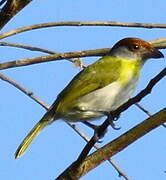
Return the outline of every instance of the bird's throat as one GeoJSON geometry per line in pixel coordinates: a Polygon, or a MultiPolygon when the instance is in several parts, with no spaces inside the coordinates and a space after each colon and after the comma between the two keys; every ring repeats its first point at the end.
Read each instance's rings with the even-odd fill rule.
{"type": "Polygon", "coordinates": [[[131,79],[139,78],[140,72],[140,71],[142,64],[140,62],[142,61],[138,61],[132,60],[134,61],[129,60],[131,61],[124,59],[121,60],[122,64],[120,74],[119,80],[122,84],[124,86],[128,85],[129,82],[133,80],[131,79]]]}

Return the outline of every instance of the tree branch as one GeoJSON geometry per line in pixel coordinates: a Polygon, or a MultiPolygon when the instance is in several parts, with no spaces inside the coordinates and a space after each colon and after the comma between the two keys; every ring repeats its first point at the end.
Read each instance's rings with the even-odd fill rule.
{"type": "Polygon", "coordinates": [[[37,51],[50,54],[56,54],[56,52],[54,51],[49,50],[37,47],[23,44],[16,43],[6,42],[0,42],[0,46],[4,46],[13,47],[20,48],[32,51],[37,51]]]}
{"type": "Polygon", "coordinates": [[[3,8],[1,9],[0,14],[0,20],[1,18],[0,25],[0,29],[2,29],[3,28],[5,24],[7,24],[10,20],[14,16],[20,11],[28,4],[33,0],[7,0],[7,1],[3,8]]]}
{"type": "MultiPolygon", "coordinates": [[[[58,53],[50,55],[45,56],[41,56],[32,58],[18,60],[12,61],[7,62],[3,63],[0,64],[0,70],[5,69],[11,68],[24,66],[29,65],[41,63],[52,61],[68,59],[84,57],[93,56],[103,56],[109,53],[109,52],[111,48],[101,48],[103,49],[87,50],[83,51],[79,51],[63,53],[58,53]]],[[[153,43],[156,48],[166,48],[166,44],[165,43],[163,47],[163,44],[155,44],[155,40],[153,43]]]]}
{"type": "Polygon", "coordinates": [[[94,56],[102,56],[108,53],[110,49],[111,48],[106,48],[104,49],[98,49],[94,50],[80,51],[75,52],[59,53],[51,55],[43,56],[42,56],[31,58],[19,60],[7,62],[5,63],[1,63],[0,66],[0,70],[5,69],[11,68],[24,66],[29,65],[40,63],[48,62],[50,61],[61,60],[75,58],[81,57],[94,56]]]}
{"type": "MultiPolygon", "coordinates": [[[[54,54],[59,54],[55,51],[52,51],[50,50],[37,47],[23,44],[16,43],[6,42],[0,42],[0,46],[4,46],[13,47],[25,49],[31,51],[36,51],[45,53],[53,55],[52,54],[56,55],[54,54]]],[[[66,59],[69,61],[75,64],[76,63],[78,62],[78,58],[69,58],[71,59],[66,59]]],[[[80,61],[80,67],[84,67],[85,66],[81,64],[81,63],[80,61]]]]}
{"type": "Polygon", "coordinates": [[[151,117],[152,115],[150,112],[141,105],[139,103],[135,103],[136,106],[146,114],[147,114],[147,116],[151,117]]]}
{"type": "MultiPolygon", "coordinates": [[[[122,27],[128,27],[145,28],[166,28],[166,24],[162,24],[146,23],[137,23],[124,22],[106,21],[71,21],[65,21],[63,22],[54,22],[46,23],[36,24],[19,28],[18,28],[14,30],[9,31],[5,33],[0,34],[0,39],[1,39],[24,32],[37,29],[52,27],[72,26],[79,26],[77,27],[86,26],[99,26],[122,27]]],[[[28,1],[29,0],[26,0],[23,1],[28,1]]]]}
{"type": "MultiPolygon", "coordinates": [[[[1,0],[0,2],[0,6],[2,6],[8,1],[6,0],[1,0]]],[[[2,9],[2,8],[1,7],[1,9],[2,9]]]]}
{"type": "Polygon", "coordinates": [[[93,153],[87,157],[86,158],[82,163],[78,165],[77,161],[76,161],[69,166],[63,173],[56,178],[56,180],[76,180],[78,179],[99,165],[107,159],[112,157],[114,155],[121,151],[129,145],[136,141],[138,139],[146,134],[159,126],[165,122],[166,122],[166,108],[165,108],[160,111],[154,115],[144,121],[128,131],[119,137],[115,139],[109,143],[93,153]]]}

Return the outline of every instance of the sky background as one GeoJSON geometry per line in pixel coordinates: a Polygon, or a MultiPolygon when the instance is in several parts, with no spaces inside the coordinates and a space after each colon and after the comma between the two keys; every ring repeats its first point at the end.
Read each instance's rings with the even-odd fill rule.
{"type": "MultiPolygon", "coordinates": [[[[18,90],[7,83],[0,81],[0,112],[1,116],[0,137],[1,144],[0,153],[0,179],[11,180],[52,180],[56,177],[76,159],[86,143],[68,126],[64,122],[59,121],[46,128],[36,139],[25,155],[16,161],[14,158],[14,153],[20,143],[30,130],[40,119],[45,112],[42,107],[18,90]]],[[[2,29],[1,33],[20,27],[38,23],[62,21],[111,21],[134,22],[161,23],[165,23],[165,13],[166,1],[146,0],[135,1],[131,0],[118,0],[114,1],[106,0],[67,0],[62,0],[58,1],[50,0],[44,1],[36,0],[31,3],[17,15],[2,29]]],[[[52,27],[54,28],[41,29],[27,32],[4,39],[3,41],[27,44],[60,52],[75,51],[91,49],[111,47],[117,41],[125,37],[138,37],[147,40],[153,40],[159,38],[166,37],[166,29],[123,28],[119,27],[52,27]]],[[[132,180],[166,180],[166,156],[165,129],[161,126],[135,142],[124,150],[113,157],[113,158],[132,180]]],[[[57,95],[80,69],[74,68],[70,62],[66,61],[51,62],[0,71],[2,72],[32,91],[50,105],[54,101],[57,95]]],[[[117,131],[110,128],[103,140],[102,146],[112,140],[148,117],[135,106],[133,106],[122,114],[116,125],[122,128],[117,131]]],[[[165,93],[166,85],[166,79],[164,79],[155,86],[152,93],[142,100],[141,104],[149,110],[152,114],[165,107],[166,103],[165,93]]],[[[108,162],[104,162],[81,179],[86,180],[99,180],[110,179],[117,180],[122,179],[108,162]]],[[[152,77],[154,77],[166,64],[165,59],[148,61],[142,71],[142,75],[136,93],[143,89],[152,77]]],[[[42,53],[7,47],[0,47],[1,57],[0,62],[9,61],[42,55],[42,53]]],[[[89,64],[100,57],[82,59],[85,64],[89,64]]],[[[88,133],[88,135],[92,135],[92,131],[78,123],[79,127],[88,133]]],[[[166,51],[162,49],[162,52],[166,55],[166,51]]],[[[99,121],[95,123],[100,123],[103,121],[99,121]]]]}

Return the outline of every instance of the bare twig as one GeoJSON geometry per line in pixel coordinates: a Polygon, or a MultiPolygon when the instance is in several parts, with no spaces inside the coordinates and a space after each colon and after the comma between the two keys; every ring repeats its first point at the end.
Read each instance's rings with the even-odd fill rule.
{"type": "MultiPolygon", "coordinates": [[[[130,176],[129,178],[128,176],[119,166],[113,159],[108,158],[107,161],[109,161],[109,163],[111,163],[114,168],[115,168],[119,175],[120,176],[121,176],[126,180],[131,180],[130,176]]],[[[84,134],[86,133],[84,133],[78,129],[77,133],[87,142],[91,141],[90,140],[90,138],[86,135],[84,134]]],[[[77,131],[77,126],[74,125],[76,124],[71,124],[70,122],[69,127],[70,125],[73,129],[73,126],[77,131]]],[[[97,150],[101,148],[98,144],[95,144],[94,146],[97,150]]]]}
{"type": "MultiPolygon", "coordinates": [[[[75,58],[85,57],[92,56],[103,56],[109,53],[109,52],[111,48],[104,48],[100,49],[91,50],[81,51],[72,52],[62,53],[58,53],[50,55],[45,56],[41,56],[32,58],[24,59],[13,61],[2,63],[0,65],[0,70],[5,69],[11,68],[24,66],[29,65],[40,63],[42,63],[52,61],[68,59],[75,58]]],[[[155,44],[156,48],[160,48],[162,44],[155,44]]],[[[165,43],[165,47],[166,49],[166,45],[165,43]]]]}
{"type": "Polygon", "coordinates": [[[7,2],[7,0],[1,0],[0,2],[0,6],[5,5],[3,4],[7,2]]]}
{"type": "Polygon", "coordinates": [[[4,46],[15,47],[24,49],[32,51],[37,51],[50,54],[56,54],[56,52],[54,51],[49,50],[37,47],[27,45],[23,44],[14,43],[8,42],[0,42],[0,46],[4,46]]]}
{"type": "Polygon", "coordinates": [[[99,165],[103,162],[109,157],[111,157],[121,151],[129,145],[136,141],[138,139],[162,124],[166,121],[166,108],[165,108],[160,111],[151,117],[147,119],[133,128],[128,131],[104,146],[97,151],[88,156],[78,167],[78,165],[77,161],[76,161],[69,166],[64,172],[55,179],[57,180],[67,180],[71,179],[72,180],[76,180],[78,179],[99,165]]]}
{"type": "Polygon", "coordinates": [[[149,41],[150,43],[155,45],[156,44],[161,44],[166,43],[166,38],[160,38],[158,39],[157,39],[149,41]]]}
{"type": "Polygon", "coordinates": [[[46,23],[36,24],[19,28],[14,30],[12,30],[2,34],[0,34],[0,39],[2,39],[16,34],[32,30],[38,29],[51,27],[68,26],[79,26],[77,27],[86,26],[107,26],[114,27],[112,26],[119,27],[129,27],[146,28],[166,28],[166,24],[162,24],[146,23],[136,23],[124,22],[106,21],[91,21],[93,22],[85,21],[67,21],[65,22],[54,22],[46,23]]]}
{"type": "Polygon", "coordinates": [[[22,86],[18,83],[5,75],[4,76],[1,72],[0,75],[0,79],[9,83],[15,87],[28,96],[43,107],[47,110],[48,110],[49,106],[43,101],[36,96],[35,96],[33,92],[29,90],[22,86]]]}
{"type": "MultiPolygon", "coordinates": [[[[28,45],[15,43],[7,42],[0,42],[0,46],[4,46],[15,47],[24,49],[32,51],[36,51],[45,53],[53,55],[52,54],[56,55],[54,54],[59,54],[55,51],[52,51],[50,50],[37,47],[28,45]]],[[[78,61],[78,58],[69,58],[71,59],[66,59],[69,61],[75,64],[75,63],[79,65],[78,66],[85,68],[83,67],[85,67],[81,61],[80,62],[80,58],[78,61]],[[80,64],[77,63],[79,62],[80,64]]]]}
{"type": "Polygon", "coordinates": [[[102,56],[108,53],[110,49],[111,48],[106,48],[104,49],[91,50],[83,51],[72,52],[64,53],[59,53],[51,55],[35,57],[36,58],[31,58],[19,60],[7,62],[5,63],[1,63],[0,66],[0,70],[5,69],[11,68],[24,66],[29,65],[40,63],[48,62],[50,61],[61,60],[75,58],[81,57],[94,56],[102,56]]]}
{"type": "Polygon", "coordinates": [[[150,117],[151,115],[151,113],[141,105],[139,103],[135,103],[136,106],[140,109],[146,114],[150,117]]]}
{"type": "MultiPolygon", "coordinates": [[[[14,16],[28,4],[33,0],[8,0],[2,9],[1,8],[0,15],[0,29],[3,28],[4,25],[8,23],[13,16],[14,16]]],[[[1,1],[1,2],[5,3],[2,1],[1,1]]]]}
{"type": "Polygon", "coordinates": [[[159,44],[154,44],[154,47],[160,49],[166,49],[166,43],[160,43],[162,44],[157,43],[159,44]]]}
{"type": "MultiPolygon", "coordinates": [[[[47,110],[49,109],[49,105],[48,105],[42,100],[38,97],[31,91],[21,85],[15,81],[5,75],[4,76],[1,72],[0,75],[0,79],[9,83],[13,86],[15,87],[32,99],[40,105],[47,110]]],[[[78,134],[87,142],[91,139],[90,138],[78,128],[75,124],[68,122],[64,121],[78,134]]],[[[108,159],[108,160],[111,164],[116,170],[120,176],[122,176],[127,180],[131,180],[122,169],[118,166],[116,162],[111,159],[108,159]]],[[[97,149],[101,148],[100,147],[100,146],[96,144],[96,145],[93,146],[97,149]]]]}

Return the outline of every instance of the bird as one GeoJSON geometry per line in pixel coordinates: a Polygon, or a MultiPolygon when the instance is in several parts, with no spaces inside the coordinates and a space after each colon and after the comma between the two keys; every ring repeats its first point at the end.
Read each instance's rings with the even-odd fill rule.
{"type": "Polygon", "coordinates": [[[76,75],[70,82],[59,94],[56,99],[41,119],[33,128],[25,138],[19,146],[15,153],[15,157],[16,159],[23,155],[33,140],[41,131],[45,127],[58,119],[62,119],[66,121],[77,122],[82,122],[89,121],[100,118],[104,116],[110,112],[115,110],[124,103],[127,102],[135,90],[137,86],[142,68],[146,61],[151,58],[157,59],[165,57],[157,48],[153,47],[151,43],[141,39],[132,37],[128,37],[121,40],[116,43],[111,49],[108,54],[104,56],[95,62],[85,68],[76,75]]]}

